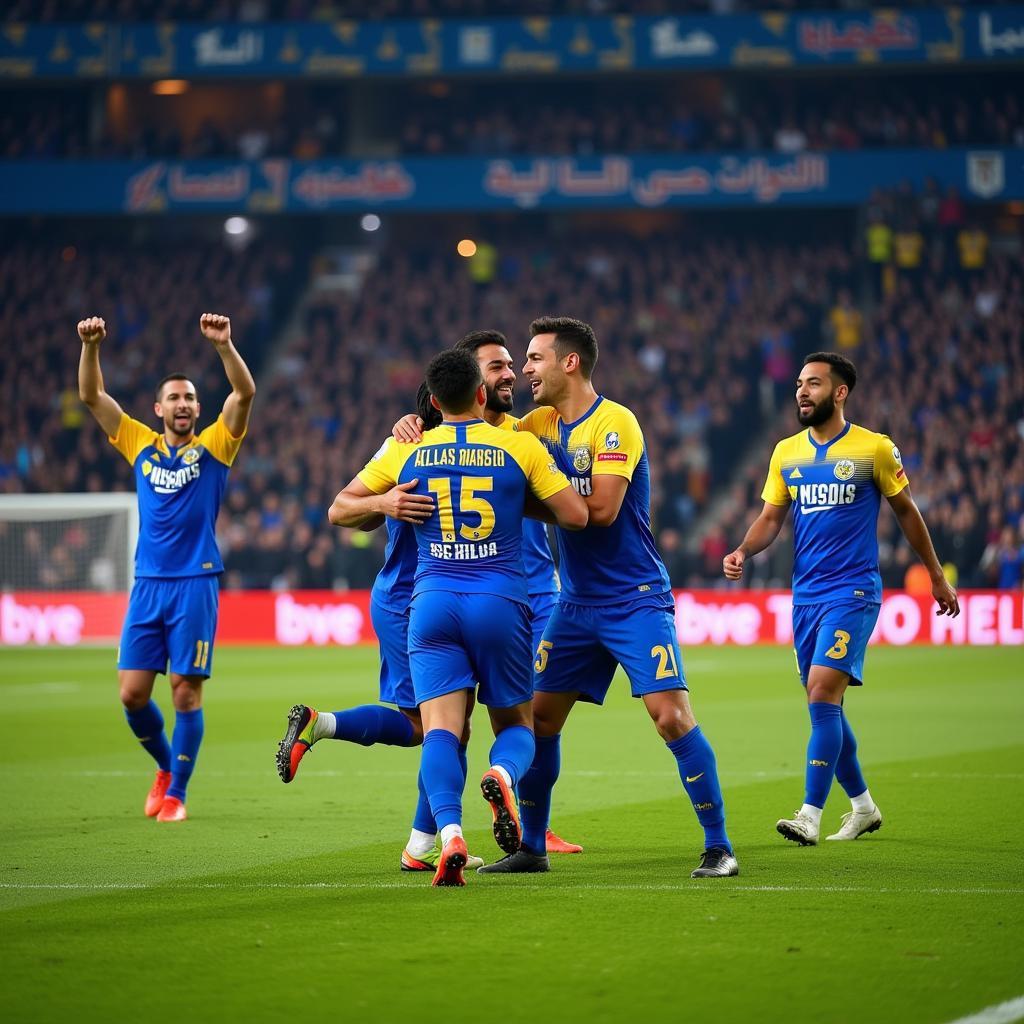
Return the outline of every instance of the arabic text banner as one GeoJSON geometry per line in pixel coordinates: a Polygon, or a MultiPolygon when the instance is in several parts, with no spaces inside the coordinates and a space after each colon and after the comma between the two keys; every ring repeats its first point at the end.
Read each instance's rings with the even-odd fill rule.
{"type": "MultiPolygon", "coordinates": [[[[217,643],[221,644],[343,647],[376,642],[370,619],[368,591],[303,591],[287,593],[222,591],[217,643]]],[[[885,593],[872,643],[893,645],[1024,646],[1024,593],[1017,591],[965,591],[960,594],[962,613],[957,619],[936,616],[932,599],[894,591],[885,593]]],[[[83,643],[116,643],[127,602],[126,594],[16,592],[0,595],[0,646],[73,646],[83,643]]],[[[792,646],[791,595],[788,591],[728,590],[676,591],[676,625],[680,643],[685,647],[768,644],[792,646]]]]}
{"type": "Polygon", "coordinates": [[[369,75],[533,74],[773,67],[824,68],[845,65],[933,65],[1020,60],[1024,53],[1024,6],[1005,7],[747,14],[728,16],[489,18],[474,20],[339,21],[318,23],[214,24],[159,23],[115,24],[6,25],[0,36],[0,78],[191,77],[361,77],[369,75]]]}
{"type": "Polygon", "coordinates": [[[919,188],[929,175],[977,200],[1024,199],[1024,149],[916,150],[851,153],[780,155],[663,156],[516,159],[430,158],[384,161],[298,161],[271,159],[256,162],[0,161],[0,214],[132,213],[149,214],[171,211],[264,213],[340,211],[541,209],[686,206],[738,207],[858,205],[877,187],[892,187],[906,180],[919,188]]]}

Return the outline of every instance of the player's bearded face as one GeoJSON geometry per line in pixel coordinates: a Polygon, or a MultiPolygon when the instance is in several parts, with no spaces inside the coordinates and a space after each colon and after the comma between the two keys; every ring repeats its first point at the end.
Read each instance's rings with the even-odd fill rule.
{"type": "Polygon", "coordinates": [[[801,425],[809,427],[818,426],[828,421],[833,415],[835,411],[834,391],[830,391],[827,395],[821,396],[816,399],[806,395],[798,395],[797,417],[801,425]]]}
{"type": "Polygon", "coordinates": [[[165,389],[163,397],[157,405],[157,410],[169,432],[179,437],[188,437],[194,432],[199,413],[199,403],[191,384],[175,386],[175,382],[170,382],[165,389]]]}
{"type": "Polygon", "coordinates": [[[504,347],[487,345],[480,348],[477,353],[486,388],[486,400],[485,405],[488,410],[499,413],[509,413],[514,407],[514,388],[516,376],[511,367],[511,357],[504,347]]]}

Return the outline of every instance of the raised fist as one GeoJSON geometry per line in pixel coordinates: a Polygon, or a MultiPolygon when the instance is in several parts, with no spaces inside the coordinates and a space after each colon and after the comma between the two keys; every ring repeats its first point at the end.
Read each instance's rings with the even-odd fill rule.
{"type": "Polygon", "coordinates": [[[77,328],[79,336],[82,342],[86,344],[98,344],[103,341],[106,335],[105,322],[103,318],[97,317],[91,317],[79,321],[77,328]]]}
{"type": "Polygon", "coordinates": [[[203,335],[217,346],[227,345],[231,340],[231,327],[229,317],[212,313],[203,313],[200,319],[200,327],[203,335]]]}

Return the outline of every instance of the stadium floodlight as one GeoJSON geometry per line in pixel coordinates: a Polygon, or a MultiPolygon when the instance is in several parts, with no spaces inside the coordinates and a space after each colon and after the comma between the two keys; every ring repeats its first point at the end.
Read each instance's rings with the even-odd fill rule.
{"type": "Polygon", "coordinates": [[[250,229],[250,223],[247,218],[239,216],[234,216],[227,218],[224,224],[224,230],[228,235],[237,236],[245,235],[250,229]]]}
{"type": "Polygon", "coordinates": [[[365,215],[361,218],[360,225],[363,230],[367,232],[376,232],[381,226],[381,220],[378,215],[370,213],[365,215]]]}
{"type": "Polygon", "coordinates": [[[471,239],[463,239],[458,242],[456,249],[459,255],[465,258],[470,258],[476,254],[477,250],[477,244],[471,239]]]}

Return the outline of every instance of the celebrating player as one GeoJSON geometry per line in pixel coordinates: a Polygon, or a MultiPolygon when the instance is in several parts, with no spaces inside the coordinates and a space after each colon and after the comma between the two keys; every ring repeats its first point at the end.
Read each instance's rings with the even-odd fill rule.
{"type": "Polygon", "coordinates": [[[725,577],[740,580],[746,559],[768,547],[776,539],[792,504],[794,537],[793,632],[800,677],[806,693],[812,728],[807,753],[804,802],[793,818],[777,821],[779,834],[804,846],[818,843],[821,816],[834,776],[851,799],[853,809],[842,816],[842,826],[827,840],[853,840],[882,826],[882,816],[869,791],[857,759],[857,742],[844,712],[843,699],[848,685],[862,686],[865,651],[880,610],[881,582],[878,565],[877,524],[881,495],[889,501],[903,532],[930,575],[939,614],[959,615],[957,593],[944,577],[923,518],[911,495],[899,451],[889,438],[846,421],[844,408],[858,378],[852,361],[834,352],[817,352],[807,356],[796,386],[797,418],[806,429],[777,443],[762,496],[765,505],[738,548],[722,560],[725,577]]]}
{"type": "MultiPolygon", "coordinates": [[[[374,499],[377,515],[363,524],[361,529],[374,529],[384,520],[388,532],[384,564],[371,589],[370,613],[380,652],[379,704],[363,705],[336,712],[323,712],[306,705],[295,705],[289,713],[287,730],[278,748],[277,765],[280,777],[287,783],[294,779],[304,754],[319,740],[329,738],[356,743],[367,747],[377,744],[414,747],[423,742],[422,720],[414,695],[408,655],[408,614],[417,562],[417,546],[413,525],[433,515],[433,501],[428,495],[412,493],[410,484],[401,483],[374,499]],[[397,709],[380,706],[384,704],[395,704],[397,709]]],[[[440,857],[436,827],[421,778],[410,837],[398,863],[402,871],[435,871],[440,857]]],[[[441,414],[431,405],[428,388],[422,383],[417,396],[418,414],[429,429],[441,424],[441,414]]],[[[465,775],[468,729],[460,739],[458,755],[465,775]]],[[[467,867],[482,866],[482,858],[469,856],[467,867]]]]}
{"type": "Polygon", "coordinates": [[[587,523],[587,508],[539,443],[527,437],[497,429],[482,420],[486,392],[476,359],[469,352],[452,350],[436,356],[427,369],[427,384],[445,421],[410,447],[389,439],[366,467],[336,498],[330,517],[337,525],[360,526],[376,513],[376,496],[406,482],[414,493],[433,495],[436,513],[417,525],[418,563],[409,620],[409,654],[415,694],[424,723],[421,774],[443,847],[433,885],[462,885],[467,853],[461,827],[464,774],[457,752],[470,713],[470,695],[479,687],[479,700],[487,706],[496,737],[480,788],[493,810],[495,839],[506,853],[519,849],[521,831],[512,791],[532,759],[534,746],[529,665],[530,621],[527,583],[522,564],[522,515],[527,494],[539,499],[564,529],[580,529],[587,523]]]}
{"type": "Polygon", "coordinates": [[[539,406],[519,422],[519,430],[537,435],[587,503],[590,517],[588,528],[576,534],[556,528],[563,591],[536,651],[534,685],[535,759],[519,786],[523,827],[522,849],[479,871],[489,873],[546,871],[549,867],[544,840],[550,813],[551,793],[560,769],[560,732],[577,700],[602,704],[618,664],[629,676],[633,695],[642,698],[657,729],[677,761],[679,773],[705,833],[705,849],[693,877],[737,875],[739,869],[727,833],[714,752],[695,721],[689,702],[674,625],[674,608],[669,579],[654,544],[649,525],[649,473],[645,443],[636,417],[627,409],[598,395],[591,381],[599,351],[592,327],[570,317],[543,317],[530,324],[531,339],[524,372],[539,406]]]}
{"type": "Polygon", "coordinates": [[[154,413],[162,422],[162,434],[129,417],[104,389],[98,351],[107,331],[102,317],[87,318],[77,324],[82,346],[79,368],[79,394],[114,446],[133,467],[137,487],[140,528],[135,560],[135,578],[120,642],[118,663],[120,694],[130,728],[159,767],[145,803],[145,814],[162,822],[186,821],[186,792],[203,736],[202,686],[212,671],[222,561],[216,544],[215,525],[228,474],[246,431],[256,384],[232,341],[229,318],[205,312],[200,319],[200,330],[219,354],[232,389],[215,423],[195,434],[200,408],[195,386],[184,373],[169,373],[157,386],[154,413]],[[168,672],[176,716],[171,742],[167,741],[163,718],[152,696],[156,674],[168,672]]]}

